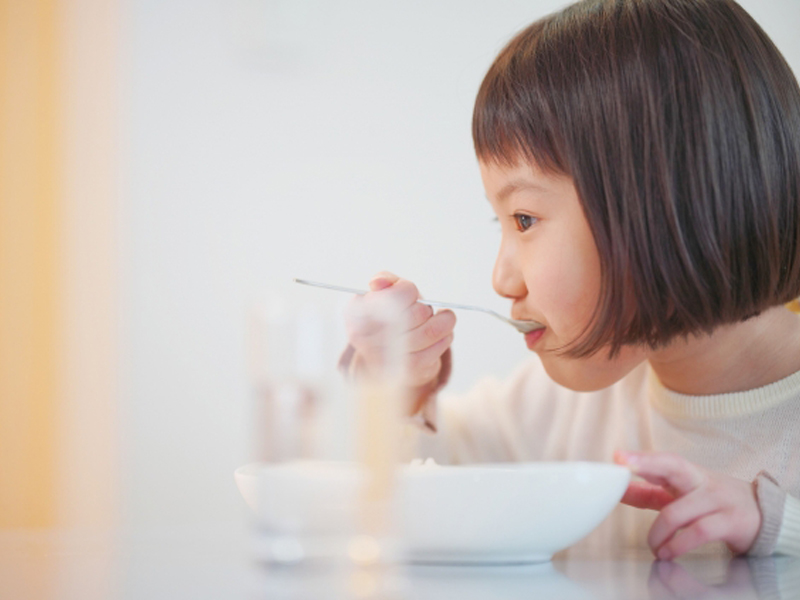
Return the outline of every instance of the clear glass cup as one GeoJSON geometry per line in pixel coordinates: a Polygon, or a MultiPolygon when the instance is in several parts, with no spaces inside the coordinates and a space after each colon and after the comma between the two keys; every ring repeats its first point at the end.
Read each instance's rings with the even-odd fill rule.
{"type": "Polygon", "coordinates": [[[350,472],[355,450],[354,436],[353,399],[336,367],[339,354],[346,344],[341,312],[342,304],[289,288],[278,292],[269,292],[251,307],[248,326],[248,360],[253,392],[253,408],[251,412],[251,453],[253,462],[250,502],[255,505],[255,551],[258,559],[266,563],[286,565],[328,561],[345,552],[346,538],[352,527],[348,519],[351,502],[341,488],[352,485],[350,472]]]}
{"type": "Polygon", "coordinates": [[[259,465],[255,491],[258,517],[255,528],[255,550],[258,560],[266,564],[334,568],[343,594],[361,598],[394,596],[403,554],[395,513],[396,482],[403,426],[405,358],[403,311],[389,302],[362,297],[347,301],[322,290],[297,289],[290,294],[270,294],[253,308],[250,317],[250,370],[254,388],[253,435],[254,458],[259,465]],[[369,359],[354,366],[347,377],[337,369],[339,357],[347,344],[344,320],[367,334],[374,349],[369,359]]]}

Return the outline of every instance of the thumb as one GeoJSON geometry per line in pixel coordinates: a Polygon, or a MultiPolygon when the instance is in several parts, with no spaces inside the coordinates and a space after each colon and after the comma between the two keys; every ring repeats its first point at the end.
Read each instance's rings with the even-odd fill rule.
{"type": "MultiPolygon", "coordinates": [[[[634,507],[643,509],[660,510],[675,499],[674,497],[661,486],[645,481],[632,481],[629,485],[620,502],[634,507]]],[[[619,451],[615,451],[613,459],[615,463],[624,466],[628,466],[628,462],[625,454],[619,451]]]]}
{"type": "Polygon", "coordinates": [[[636,481],[630,483],[620,502],[637,508],[655,510],[659,510],[676,499],[662,487],[646,482],[636,481]]]}
{"type": "Polygon", "coordinates": [[[399,277],[387,271],[382,271],[377,274],[370,280],[369,285],[370,291],[378,291],[389,287],[399,281],[399,277]]]}

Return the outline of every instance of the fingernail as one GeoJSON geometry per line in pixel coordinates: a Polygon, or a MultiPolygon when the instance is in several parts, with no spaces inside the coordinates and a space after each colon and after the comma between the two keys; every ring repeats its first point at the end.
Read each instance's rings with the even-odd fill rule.
{"type": "Polygon", "coordinates": [[[640,458],[636,455],[631,453],[619,451],[617,455],[624,465],[628,466],[634,472],[640,463],[640,458]]]}

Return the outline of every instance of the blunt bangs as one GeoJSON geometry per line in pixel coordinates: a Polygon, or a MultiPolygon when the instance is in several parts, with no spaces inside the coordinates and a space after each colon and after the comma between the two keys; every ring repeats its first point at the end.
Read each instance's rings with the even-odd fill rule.
{"type": "Polygon", "coordinates": [[[540,20],[514,38],[497,58],[486,76],[476,99],[473,122],[473,138],[477,156],[483,162],[491,162],[511,166],[521,159],[533,162],[547,172],[564,174],[568,172],[561,150],[560,136],[553,130],[557,123],[551,105],[552,98],[547,81],[548,70],[545,66],[549,58],[547,53],[539,51],[538,44],[545,23],[540,20]],[[538,67],[537,62],[544,63],[538,67]]]}
{"type": "Polygon", "coordinates": [[[572,177],[601,260],[601,294],[589,326],[564,352],[575,357],[588,356],[607,346],[612,356],[628,343],[658,348],[677,337],[710,333],[720,325],[736,323],[800,296],[800,88],[784,58],[756,22],[734,0],[584,0],[534,23],[511,40],[491,66],[478,92],[473,117],[473,137],[478,160],[512,166],[521,160],[532,161],[541,169],[572,177]]]}

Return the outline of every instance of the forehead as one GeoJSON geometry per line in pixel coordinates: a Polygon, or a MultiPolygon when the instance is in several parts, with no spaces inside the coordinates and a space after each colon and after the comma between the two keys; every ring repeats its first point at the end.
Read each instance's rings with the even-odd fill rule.
{"type": "Polygon", "coordinates": [[[505,165],[494,162],[488,162],[480,161],[480,167],[481,175],[486,193],[490,200],[500,202],[504,201],[512,194],[521,190],[550,194],[563,192],[573,187],[571,179],[564,175],[544,171],[534,164],[526,161],[519,161],[512,165],[505,165]]]}

